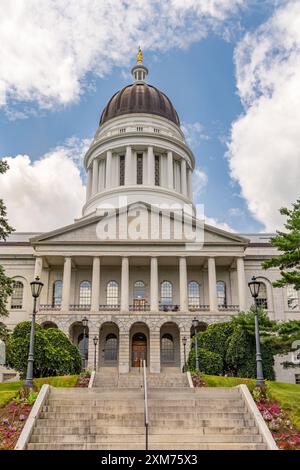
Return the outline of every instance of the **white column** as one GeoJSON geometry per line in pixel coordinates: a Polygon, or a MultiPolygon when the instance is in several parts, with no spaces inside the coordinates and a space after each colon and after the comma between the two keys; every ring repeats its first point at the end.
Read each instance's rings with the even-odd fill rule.
{"type": "Polygon", "coordinates": [[[106,167],[105,184],[105,188],[108,189],[111,187],[112,183],[111,178],[112,180],[112,152],[109,150],[106,155],[106,167]]]}
{"type": "Polygon", "coordinates": [[[128,303],[129,295],[129,259],[126,257],[122,257],[121,276],[121,310],[124,311],[128,311],[129,307],[129,301],[128,303]]]}
{"type": "Polygon", "coordinates": [[[97,159],[94,159],[93,162],[92,180],[92,196],[96,194],[98,190],[98,165],[99,163],[97,159]]]}
{"type": "Polygon", "coordinates": [[[87,200],[91,197],[92,187],[92,170],[93,169],[89,168],[87,170],[87,178],[86,195],[86,200],[87,200]]]}
{"type": "Polygon", "coordinates": [[[173,166],[173,156],[172,151],[168,151],[167,158],[168,177],[168,187],[169,189],[173,189],[174,185],[173,166]]]}
{"type": "Polygon", "coordinates": [[[71,275],[71,257],[65,257],[64,262],[63,277],[62,298],[62,307],[61,305],[62,310],[69,310],[70,296],[71,275]]]}
{"type": "Polygon", "coordinates": [[[209,295],[210,311],[217,311],[218,307],[217,302],[216,278],[216,273],[215,258],[208,258],[208,273],[209,291],[209,295]]]}
{"type": "Polygon", "coordinates": [[[191,200],[193,198],[192,189],[192,171],[189,167],[187,171],[188,177],[188,196],[191,200]]]}
{"type": "Polygon", "coordinates": [[[150,310],[153,311],[158,311],[158,260],[155,256],[151,258],[150,273],[150,310]]]}
{"type": "Polygon", "coordinates": [[[179,274],[180,294],[180,310],[183,311],[187,311],[188,309],[187,288],[187,265],[186,258],[184,257],[180,257],[179,260],[179,274]]]}
{"type": "Polygon", "coordinates": [[[238,256],[237,261],[237,273],[238,289],[239,309],[242,311],[246,311],[247,306],[246,305],[246,283],[244,265],[244,258],[238,256]]]}
{"type": "Polygon", "coordinates": [[[100,258],[96,256],[93,259],[92,280],[92,291],[91,306],[91,310],[94,311],[98,311],[99,309],[99,303],[100,283],[100,258]]]}
{"type": "Polygon", "coordinates": [[[129,146],[126,147],[125,162],[125,185],[129,185],[132,184],[133,179],[132,170],[132,148],[129,146]]]}
{"type": "Polygon", "coordinates": [[[186,162],[182,157],[181,162],[181,192],[185,197],[187,194],[187,184],[186,167],[186,162]]]}
{"type": "Polygon", "coordinates": [[[43,261],[42,257],[37,257],[35,260],[34,278],[39,277],[41,280],[42,273],[43,261]]]}
{"type": "Polygon", "coordinates": [[[148,180],[148,184],[154,186],[155,182],[155,174],[154,156],[153,147],[151,146],[148,147],[147,156],[147,168],[148,180]]]}

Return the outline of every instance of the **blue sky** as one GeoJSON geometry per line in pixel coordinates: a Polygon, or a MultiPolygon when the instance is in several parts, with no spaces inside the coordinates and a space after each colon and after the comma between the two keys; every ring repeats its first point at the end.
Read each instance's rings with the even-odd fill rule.
{"type": "MultiPolygon", "coordinates": [[[[251,35],[251,47],[258,47],[260,30],[280,8],[284,8],[291,2],[240,2],[248,5],[237,12],[229,13],[225,31],[222,27],[208,29],[204,37],[185,43],[180,47],[164,47],[164,51],[152,46],[143,48],[144,62],[149,69],[148,82],[158,87],[168,95],[178,112],[182,125],[189,130],[188,137],[196,158],[197,168],[206,175],[205,182],[198,192],[197,178],[193,179],[197,202],[204,203],[206,216],[222,226],[228,226],[238,232],[255,232],[273,228],[271,223],[265,224],[257,206],[257,201],[245,183],[241,171],[234,180],[231,176],[232,171],[238,173],[238,154],[233,152],[232,169],[226,156],[230,144],[238,146],[243,156],[243,144],[249,136],[236,144],[237,137],[231,134],[231,125],[239,126],[240,117],[248,118],[247,113],[264,92],[258,91],[250,104],[241,104],[249,90],[245,94],[243,85],[238,88],[237,80],[244,75],[237,70],[238,64],[234,62],[235,50],[244,43],[247,32],[251,35]]],[[[80,77],[81,92],[66,102],[62,99],[52,100],[50,105],[41,103],[38,93],[27,98],[26,91],[16,100],[8,99],[0,109],[0,156],[14,158],[19,155],[28,155],[31,167],[45,155],[64,147],[70,138],[74,138],[77,143],[93,137],[102,110],[111,95],[131,81],[128,75],[130,68],[128,63],[118,63],[117,59],[109,63],[109,50],[106,62],[107,68],[99,77],[91,65],[80,77]],[[23,117],[18,117],[18,112],[25,113],[23,117]]],[[[8,199],[7,205],[13,214],[26,198],[26,190],[11,202],[11,194],[9,190],[3,192],[8,199]]],[[[247,156],[248,171],[256,174],[257,162],[251,163],[251,151],[247,156]]],[[[132,53],[131,64],[133,64],[136,44],[131,40],[132,53]]],[[[66,152],[72,160],[74,142],[66,152]]],[[[17,229],[28,229],[26,225],[18,224],[17,229]]],[[[185,26],[188,30],[188,19],[185,26]]],[[[240,59],[240,67],[244,66],[240,59]]],[[[56,223],[61,223],[61,217],[56,223]]]]}

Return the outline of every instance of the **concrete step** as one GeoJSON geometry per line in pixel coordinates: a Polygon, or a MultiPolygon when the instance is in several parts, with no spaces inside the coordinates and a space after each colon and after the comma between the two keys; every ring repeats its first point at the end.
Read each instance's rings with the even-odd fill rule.
{"type": "MultiPolygon", "coordinates": [[[[187,444],[182,443],[177,445],[169,443],[167,444],[149,445],[149,450],[266,450],[266,446],[264,444],[256,443],[196,443],[191,442],[187,444]]],[[[77,443],[70,444],[70,443],[61,444],[37,443],[28,443],[28,450],[124,450],[122,445],[120,443],[90,444],[85,443],[81,444],[77,443]]],[[[126,450],[145,450],[145,444],[131,442],[126,444],[126,450]]]]}
{"type": "MultiPolygon", "coordinates": [[[[88,424],[84,426],[57,426],[54,422],[52,426],[38,424],[35,428],[32,435],[34,436],[45,435],[57,435],[66,434],[64,435],[75,434],[79,435],[88,434],[111,435],[119,434],[143,435],[145,430],[144,426],[118,426],[98,425],[88,424]]],[[[177,428],[153,426],[149,426],[149,435],[162,435],[171,434],[182,435],[182,434],[191,436],[195,434],[204,435],[227,434],[232,435],[255,435],[259,433],[255,426],[245,428],[232,426],[222,427],[197,427],[196,432],[194,427],[192,428],[183,427],[177,428]]]]}
{"type": "MultiPolygon", "coordinates": [[[[262,443],[262,438],[259,434],[251,435],[222,435],[218,434],[212,435],[203,435],[195,433],[193,435],[177,434],[179,435],[165,434],[149,434],[149,444],[175,444],[177,445],[181,443],[219,443],[262,443]]],[[[72,434],[64,434],[60,435],[52,434],[50,438],[51,443],[97,443],[101,444],[106,443],[110,444],[113,443],[125,444],[134,442],[137,443],[145,443],[145,432],[142,434],[120,434],[110,435],[88,434],[84,435],[72,434]]],[[[49,435],[36,435],[36,434],[31,437],[30,443],[45,443],[49,442],[49,435]]]]}

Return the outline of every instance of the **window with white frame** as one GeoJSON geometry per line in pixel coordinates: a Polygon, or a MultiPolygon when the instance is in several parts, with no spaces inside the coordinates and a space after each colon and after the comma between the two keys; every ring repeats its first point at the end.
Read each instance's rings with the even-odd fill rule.
{"type": "Polygon", "coordinates": [[[200,286],[198,282],[196,281],[190,281],[188,284],[188,301],[189,305],[194,306],[196,306],[200,304],[200,286]]]}
{"type": "Polygon", "coordinates": [[[257,300],[257,306],[267,309],[268,308],[267,295],[267,291],[266,284],[262,282],[261,281],[257,300]]]}
{"type": "Polygon", "coordinates": [[[217,296],[218,306],[226,306],[227,302],[226,295],[226,285],[224,281],[217,281],[216,287],[217,289],[217,296]]]}
{"type": "Polygon", "coordinates": [[[53,284],[52,301],[52,305],[53,307],[60,306],[62,301],[62,281],[60,280],[56,280],[53,284]]]}
{"type": "Polygon", "coordinates": [[[80,283],[79,296],[79,302],[80,306],[89,306],[91,303],[91,283],[88,281],[83,281],[80,283]]]}
{"type": "Polygon", "coordinates": [[[119,303],[119,285],[117,281],[113,280],[112,280],[107,283],[107,293],[106,304],[109,305],[118,305],[119,303]]]}
{"type": "Polygon", "coordinates": [[[13,284],[13,292],[11,298],[11,309],[22,309],[23,303],[23,295],[24,287],[22,282],[20,281],[14,281],[13,284]]]}
{"type": "Polygon", "coordinates": [[[164,305],[172,305],[173,301],[173,287],[171,282],[169,281],[163,281],[161,284],[161,304],[164,305]]]}

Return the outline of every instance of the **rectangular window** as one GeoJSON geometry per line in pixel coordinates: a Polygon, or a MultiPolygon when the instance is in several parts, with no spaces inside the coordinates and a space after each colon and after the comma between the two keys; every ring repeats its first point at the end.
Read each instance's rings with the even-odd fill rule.
{"type": "Polygon", "coordinates": [[[143,184],[143,154],[137,154],[137,184],[143,184]]]}
{"type": "Polygon", "coordinates": [[[295,374],[295,382],[296,384],[300,384],[300,374],[295,374]]]}
{"type": "Polygon", "coordinates": [[[157,155],[155,155],[155,185],[159,186],[160,184],[160,157],[157,155]]]}
{"type": "Polygon", "coordinates": [[[119,185],[122,186],[125,184],[125,156],[123,155],[124,156],[120,156],[120,172],[119,185]]]}

